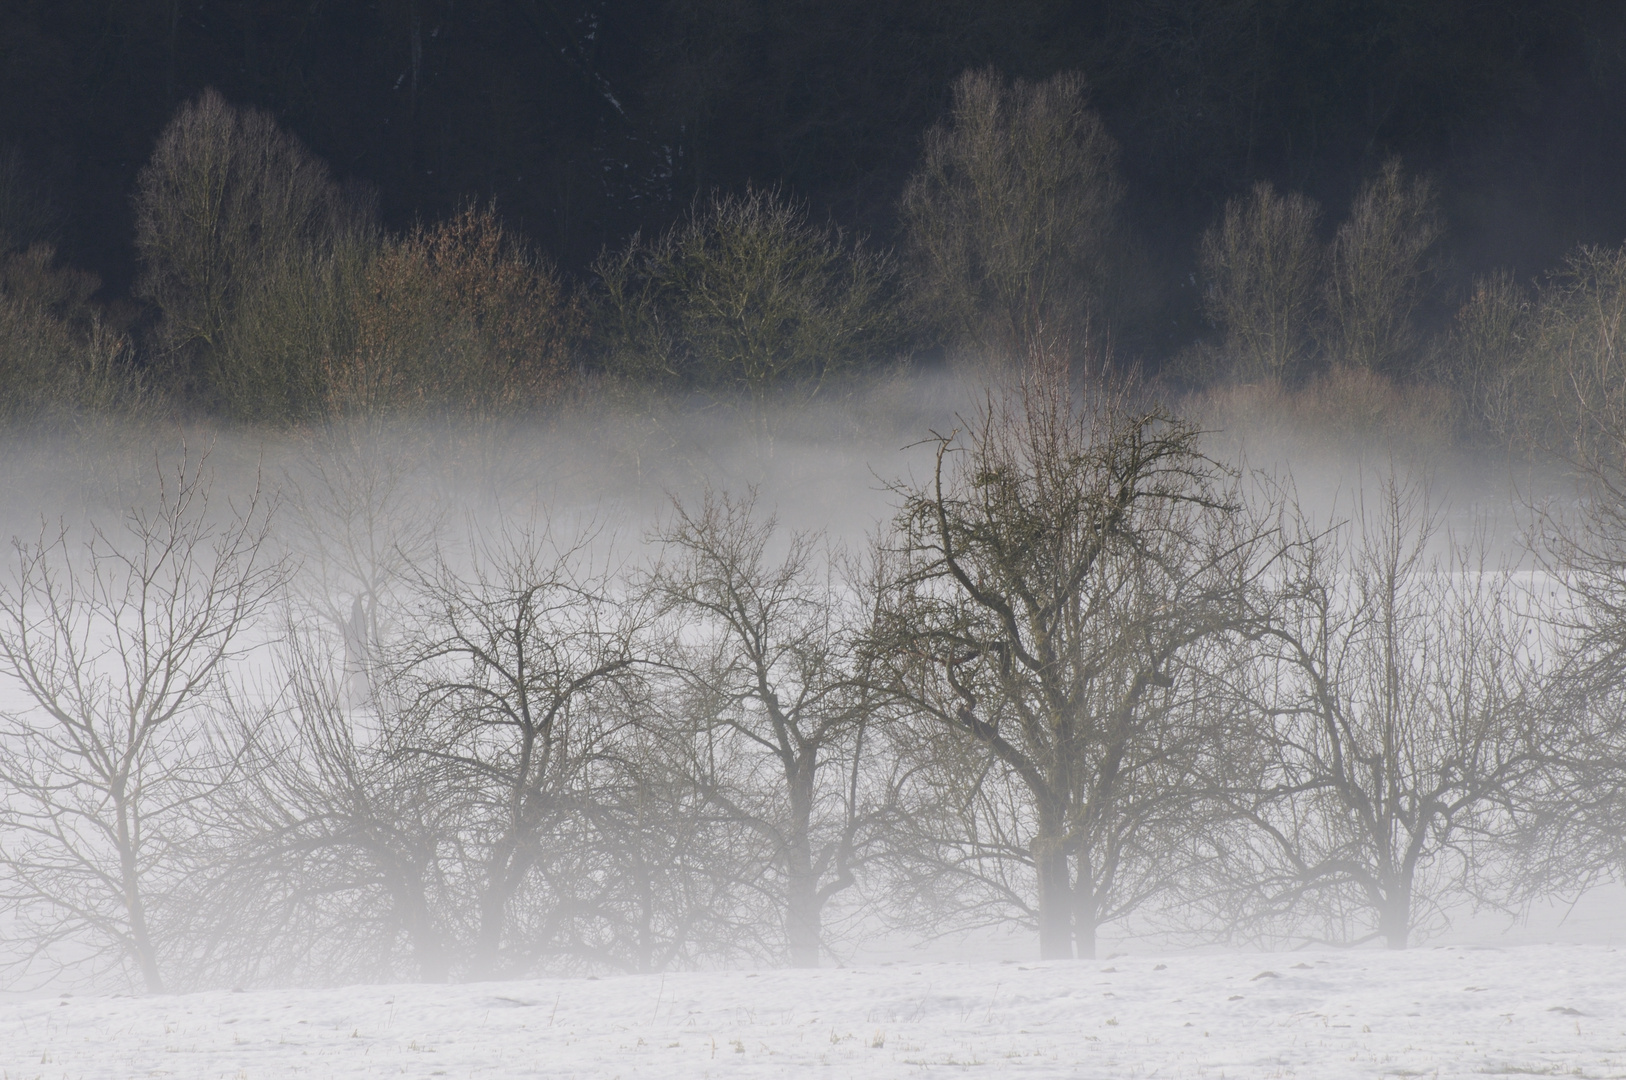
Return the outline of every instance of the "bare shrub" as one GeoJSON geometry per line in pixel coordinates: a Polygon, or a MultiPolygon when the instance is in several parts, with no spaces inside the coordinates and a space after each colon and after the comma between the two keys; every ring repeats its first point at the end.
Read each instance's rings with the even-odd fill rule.
{"type": "Polygon", "coordinates": [[[1318,439],[1340,443],[1353,449],[1375,435],[1389,443],[1404,443],[1415,449],[1429,450],[1449,444],[1452,434],[1449,423],[1449,393],[1429,385],[1406,384],[1369,369],[1336,366],[1321,374],[1294,396],[1296,414],[1303,431],[1318,439]]]}
{"type": "Polygon", "coordinates": [[[446,981],[455,967],[460,926],[445,877],[458,839],[428,762],[406,751],[416,733],[387,692],[351,703],[333,635],[290,620],[277,652],[277,693],[268,712],[238,716],[246,749],[240,774],[209,801],[207,810],[214,861],[200,872],[193,893],[197,939],[218,943],[205,958],[209,972],[240,985],[254,980],[386,981],[410,976],[428,982],[446,981]]]}
{"type": "Polygon", "coordinates": [[[714,195],[694,208],[684,221],[652,241],[637,237],[623,250],[605,253],[593,266],[602,287],[598,320],[605,366],[613,373],[633,380],[687,384],[759,396],[776,387],[813,394],[832,376],[890,356],[901,343],[890,258],[833,227],[811,224],[804,208],[773,190],[749,189],[742,195],[714,195]]]}
{"type": "Polygon", "coordinates": [[[1337,365],[1295,386],[1270,380],[1251,384],[1215,385],[1187,397],[1181,407],[1195,421],[1250,447],[1265,446],[1272,452],[1291,447],[1299,458],[1362,457],[1376,442],[1399,454],[1441,452],[1454,444],[1456,404],[1451,388],[1425,383],[1404,384],[1384,374],[1337,365]]]}
{"type": "Polygon", "coordinates": [[[1407,178],[1398,160],[1392,158],[1358,192],[1333,242],[1325,300],[1327,317],[1323,330],[1323,349],[1330,362],[1389,373],[1404,373],[1417,343],[1414,316],[1426,298],[1433,271],[1430,260],[1445,230],[1433,186],[1424,178],[1407,178]]]}
{"type": "Polygon", "coordinates": [[[919,316],[951,344],[988,353],[998,363],[1019,362],[1037,350],[1085,349],[1102,314],[1113,265],[1113,242],[1122,187],[1117,175],[1118,147],[1087,102],[1084,79],[1066,72],[1039,83],[1007,82],[992,70],[966,73],[956,80],[950,118],[927,133],[923,163],[905,191],[902,208],[912,266],[914,303],[919,316]]]}
{"type": "Polygon", "coordinates": [[[0,418],[12,421],[33,420],[76,411],[110,411],[134,409],[142,403],[141,385],[127,337],[106,325],[91,298],[100,285],[96,276],[59,265],[51,245],[39,243],[23,251],[0,256],[0,418]]]}
{"type": "Polygon", "coordinates": [[[1312,344],[1326,255],[1316,234],[1320,208],[1300,194],[1278,195],[1268,183],[1258,183],[1247,199],[1230,199],[1219,222],[1204,233],[1198,254],[1205,285],[1204,305],[1210,320],[1224,332],[1224,353],[1234,375],[1241,380],[1288,379],[1300,373],[1312,344]]]}
{"type": "Polygon", "coordinates": [[[629,728],[596,786],[594,804],[573,861],[560,861],[552,887],[555,896],[571,898],[554,922],[555,944],[562,958],[581,966],[648,972],[729,962],[746,962],[762,957],[761,943],[779,930],[770,919],[758,919],[767,904],[742,902],[741,885],[763,870],[749,825],[721,813],[694,778],[695,747],[683,737],[691,731],[674,712],[680,705],[671,699],[650,693],[641,700],[637,727],[629,728]]]}

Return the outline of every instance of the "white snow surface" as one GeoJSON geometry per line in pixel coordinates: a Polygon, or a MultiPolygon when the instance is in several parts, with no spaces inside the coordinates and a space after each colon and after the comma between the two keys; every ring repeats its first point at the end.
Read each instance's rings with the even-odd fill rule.
{"type": "Polygon", "coordinates": [[[1035,1077],[1291,1077],[1626,1076],[1626,954],[1601,945],[1525,945],[1512,947],[1122,956],[1107,961],[911,963],[804,971],[708,972],[454,985],[357,986],[343,989],[216,992],[150,997],[45,997],[0,1002],[0,1076],[22,1078],[518,1077],[609,1078],[984,1075],[1035,1077]]]}

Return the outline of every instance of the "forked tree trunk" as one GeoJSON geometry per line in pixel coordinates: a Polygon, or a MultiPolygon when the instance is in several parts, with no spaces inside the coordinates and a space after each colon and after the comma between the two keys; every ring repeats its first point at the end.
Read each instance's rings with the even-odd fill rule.
{"type": "Polygon", "coordinates": [[[1086,853],[1081,852],[1075,857],[1078,865],[1078,873],[1073,895],[1074,913],[1074,933],[1076,941],[1078,959],[1095,959],[1097,952],[1096,948],[1097,922],[1093,882],[1090,873],[1090,866],[1086,853]]]}
{"type": "Polygon", "coordinates": [[[147,992],[156,994],[165,992],[147,922],[144,904],[134,870],[132,866],[125,869],[123,885],[132,943],[147,992]]]}

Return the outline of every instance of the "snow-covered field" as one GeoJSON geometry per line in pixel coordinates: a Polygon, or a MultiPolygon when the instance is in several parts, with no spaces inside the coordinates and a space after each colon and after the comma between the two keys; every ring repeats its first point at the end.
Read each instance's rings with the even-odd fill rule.
{"type": "Polygon", "coordinates": [[[146,998],[39,998],[0,1002],[0,1076],[26,1078],[520,1077],[890,1077],[961,1073],[1042,1077],[1163,1077],[1626,1076],[1626,953],[1595,945],[1529,945],[1494,949],[1422,948],[1399,954],[1371,951],[1123,957],[1096,962],[895,964],[814,971],[715,972],[447,986],[358,987],[323,991],[222,992],[146,998]]]}

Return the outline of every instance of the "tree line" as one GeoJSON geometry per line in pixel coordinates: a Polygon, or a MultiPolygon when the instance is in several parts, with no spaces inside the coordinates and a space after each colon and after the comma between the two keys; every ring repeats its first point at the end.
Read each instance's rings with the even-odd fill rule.
{"type": "Polygon", "coordinates": [[[1341,207],[1365,172],[1391,153],[1442,178],[1461,253],[1476,271],[1504,263],[1532,273],[1580,241],[1616,238],[1625,226],[1613,191],[1620,168],[1622,23],[1614,6],[1594,0],[1496,0],[1482,4],[1240,0],[1221,6],[1194,0],[1013,0],[996,11],[970,0],[786,3],[763,0],[554,0],[519,5],[491,0],[420,0],[355,8],[276,0],[254,5],[138,0],[111,9],[98,0],[17,5],[10,48],[0,55],[0,141],[19,144],[46,173],[66,215],[63,242],[75,263],[98,271],[121,296],[134,278],[129,192],[154,140],[176,107],[212,85],[233,101],[270,110],[340,171],[378,186],[382,218],[396,228],[451,215],[467,197],[492,198],[570,273],[581,273],[604,246],[671,223],[697,194],[780,182],[824,213],[895,243],[896,201],[916,163],[921,134],[939,117],[959,72],[988,64],[1029,80],[1077,69],[1130,162],[1127,211],[1152,253],[1155,315],[1145,325],[1148,348],[1182,346],[1195,330],[1189,243],[1228,198],[1262,177],[1341,207]]]}
{"type": "Polygon", "coordinates": [[[927,134],[898,206],[899,240],[891,247],[823,220],[778,187],[709,191],[670,227],[603,248],[584,279],[570,279],[505,220],[498,204],[470,202],[452,216],[397,232],[382,227],[371,191],[342,182],[268,114],[206,92],[178,109],[139,175],[133,196],[139,308],[98,301],[97,279],[60,261],[49,194],[14,151],[0,160],[0,406],[11,419],[112,414],[214,416],[238,423],[299,428],[357,415],[438,418],[545,415],[587,395],[685,394],[733,402],[840,393],[901,364],[1014,368],[1039,353],[1156,377],[1172,396],[1254,386],[1285,394],[1284,409],[1305,396],[1438,398],[1443,436],[1544,447],[1574,431],[1578,407],[1566,381],[1578,348],[1611,348],[1601,328],[1619,302],[1621,249],[1586,247],[1536,281],[1496,272],[1454,292],[1438,183],[1392,158],[1366,180],[1337,221],[1307,196],[1262,182],[1229,203],[1196,243],[1205,336],[1169,357],[1143,347],[1151,265],[1126,208],[1128,166],[1076,73],[1031,83],[982,69],[955,81],[950,109],[927,134]]]}
{"type": "Polygon", "coordinates": [[[113,519],[49,525],[15,547],[0,593],[0,671],[9,689],[0,740],[0,882],[5,960],[17,982],[76,970],[157,990],[258,981],[503,978],[550,970],[656,971],[743,961],[815,966],[890,927],[927,938],[982,927],[1028,928],[1045,958],[1093,955],[1102,928],[1246,942],[1413,943],[1467,903],[1506,909],[1618,875],[1622,782],[1619,457],[1597,459],[1578,509],[1538,512],[1531,550],[1511,561],[1470,518],[1451,517],[1426,468],[1374,470],[1330,513],[1301,506],[1290,487],[1211,458],[1201,432],[1140,389],[1039,358],[992,388],[956,429],[930,436],[931,468],[892,487],[893,519],[865,544],[782,530],[757,496],[711,492],[617,538],[613,524],[549,516],[449,519],[389,448],[325,450],[295,483],[226,498],[195,454],[161,466],[159,484],[113,519]]]}

